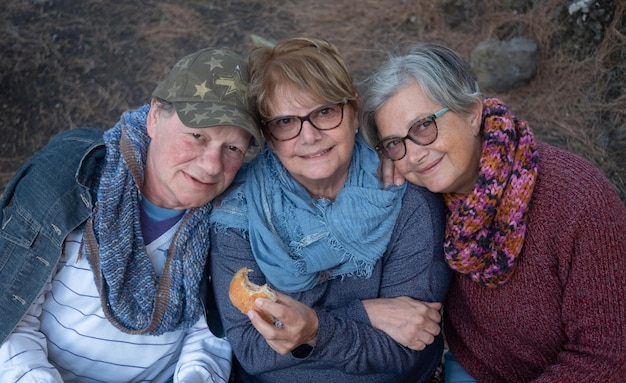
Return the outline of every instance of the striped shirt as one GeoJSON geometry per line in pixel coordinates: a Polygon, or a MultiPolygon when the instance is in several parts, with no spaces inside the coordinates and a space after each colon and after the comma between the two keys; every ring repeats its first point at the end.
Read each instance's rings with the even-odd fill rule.
{"type": "MultiPolygon", "coordinates": [[[[215,337],[210,331],[203,316],[190,330],[169,332],[161,336],[132,335],[121,332],[108,322],[103,313],[99,296],[88,260],[84,257],[77,257],[83,232],[75,232],[69,235],[65,243],[64,256],[58,266],[57,273],[51,278],[18,326],[0,349],[0,382],[165,382],[174,377],[174,382],[227,382],[231,367],[231,348],[226,340],[215,337]]],[[[158,274],[162,273],[168,246],[178,226],[175,225],[145,247],[158,274]]]]}

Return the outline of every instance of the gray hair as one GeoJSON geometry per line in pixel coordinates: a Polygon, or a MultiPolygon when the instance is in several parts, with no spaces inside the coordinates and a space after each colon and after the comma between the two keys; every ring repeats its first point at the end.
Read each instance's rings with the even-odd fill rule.
{"type": "Polygon", "coordinates": [[[380,110],[389,99],[408,85],[416,83],[420,86],[422,90],[432,101],[442,105],[457,113],[466,114],[475,106],[477,97],[482,98],[479,87],[471,72],[469,64],[450,48],[434,43],[418,43],[410,47],[408,53],[401,55],[390,54],[389,59],[363,83],[366,89],[361,112],[361,124],[363,137],[369,145],[373,147],[379,142],[380,138],[374,118],[376,113],[380,110]]]}

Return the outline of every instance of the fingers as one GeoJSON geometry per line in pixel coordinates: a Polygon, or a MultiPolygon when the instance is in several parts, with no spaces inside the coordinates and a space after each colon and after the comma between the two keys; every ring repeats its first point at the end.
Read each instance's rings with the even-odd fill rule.
{"type": "Polygon", "coordinates": [[[284,326],[279,328],[274,325],[266,322],[256,311],[252,310],[247,314],[252,324],[256,329],[265,339],[269,346],[282,356],[290,352],[291,348],[288,346],[289,342],[284,339],[288,334],[283,332],[284,326]]]}
{"type": "Polygon", "coordinates": [[[276,335],[275,331],[284,326],[281,321],[276,319],[274,323],[268,323],[258,312],[254,310],[250,310],[247,314],[250,320],[253,325],[261,334],[265,335],[272,337],[276,335]],[[276,321],[280,321],[280,327],[276,325],[276,321]]]}
{"type": "Polygon", "coordinates": [[[418,318],[422,317],[430,320],[437,323],[441,322],[441,315],[440,311],[442,307],[442,302],[428,302],[416,300],[405,296],[397,298],[401,301],[406,303],[412,307],[415,311],[415,317],[418,318]]]}
{"type": "Polygon", "coordinates": [[[287,296],[276,291],[277,301],[275,302],[265,298],[257,298],[254,303],[258,309],[270,314],[273,318],[281,320],[281,323],[285,324],[285,318],[292,309],[294,302],[298,303],[298,302],[287,296]]]}
{"type": "Polygon", "coordinates": [[[437,303],[438,307],[433,307],[429,302],[425,311],[425,316],[429,318],[432,321],[439,323],[442,319],[440,310],[441,306],[441,304],[437,303]]]}
{"type": "Polygon", "coordinates": [[[442,307],[442,302],[429,302],[421,301],[405,296],[401,296],[393,299],[398,301],[398,303],[405,304],[411,309],[404,314],[413,318],[418,321],[422,318],[426,318],[430,320],[438,323],[441,319],[441,315],[440,311],[442,307]]]}
{"type": "Polygon", "coordinates": [[[381,158],[379,169],[379,173],[381,173],[382,177],[383,184],[385,188],[389,186],[394,184],[395,179],[394,178],[394,171],[395,169],[393,161],[383,158],[381,158]]]}
{"type": "Polygon", "coordinates": [[[417,337],[410,342],[406,345],[404,346],[406,347],[416,351],[420,351],[425,349],[426,347],[434,342],[435,336],[425,333],[418,337],[417,337]]]}
{"type": "Polygon", "coordinates": [[[381,157],[379,168],[379,177],[381,177],[385,188],[391,185],[402,185],[405,181],[404,176],[397,170],[395,166],[395,162],[381,157]]]}
{"type": "Polygon", "coordinates": [[[284,295],[279,294],[277,302],[262,298],[256,298],[255,304],[259,310],[262,310],[272,315],[276,319],[273,324],[266,322],[255,310],[251,310],[248,314],[249,319],[258,332],[263,336],[270,347],[283,356],[304,343],[314,346],[316,340],[319,323],[317,316],[314,310],[307,306],[284,295]]]}
{"type": "Polygon", "coordinates": [[[422,302],[425,304],[436,310],[440,310],[442,307],[442,303],[438,302],[422,302]]]}
{"type": "Polygon", "coordinates": [[[380,298],[362,301],[373,326],[384,332],[401,345],[414,350],[421,350],[434,341],[435,337],[439,335],[441,331],[440,323],[441,319],[440,311],[442,304],[438,302],[433,303],[420,301],[406,296],[391,298],[380,298]]]}
{"type": "Polygon", "coordinates": [[[436,336],[438,336],[441,330],[439,325],[435,322],[428,320],[420,324],[414,323],[409,326],[398,328],[394,331],[388,334],[393,339],[398,343],[410,349],[419,351],[422,350],[434,342],[436,336]]]}
{"type": "MultiPolygon", "coordinates": [[[[394,170],[394,184],[400,186],[398,185],[402,185],[405,181],[405,180],[404,176],[399,173],[398,171],[394,170]]],[[[395,167],[394,168],[395,170],[395,167]]]]}
{"type": "Polygon", "coordinates": [[[282,329],[285,325],[282,319],[281,319],[284,315],[281,305],[275,303],[268,299],[262,298],[256,298],[255,303],[258,309],[270,314],[274,320],[274,323],[269,323],[255,310],[251,310],[247,313],[248,317],[253,325],[266,339],[270,338],[274,338],[278,336],[278,330],[282,329]]]}

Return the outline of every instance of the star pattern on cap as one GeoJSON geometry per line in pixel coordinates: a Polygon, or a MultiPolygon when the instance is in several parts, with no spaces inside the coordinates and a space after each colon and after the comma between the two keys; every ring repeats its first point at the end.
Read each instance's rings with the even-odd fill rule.
{"type": "Polygon", "coordinates": [[[173,83],[171,87],[168,90],[168,92],[167,99],[171,99],[175,97],[178,93],[179,89],[180,91],[181,86],[175,83],[173,83]]]}
{"type": "Polygon", "coordinates": [[[191,59],[190,57],[185,57],[175,64],[174,68],[178,68],[179,70],[185,68],[187,68],[192,60],[191,59]]]}
{"type": "Polygon", "coordinates": [[[179,111],[183,113],[186,115],[191,112],[197,111],[196,110],[197,108],[195,104],[190,103],[186,103],[184,108],[183,108],[179,111]]]}
{"type": "Polygon", "coordinates": [[[200,125],[200,122],[209,118],[208,114],[206,112],[204,113],[196,113],[191,121],[191,123],[193,123],[199,125],[200,125]]]}
{"type": "Polygon", "coordinates": [[[231,76],[221,76],[215,80],[215,84],[226,87],[226,90],[223,97],[227,97],[234,93],[244,104],[246,103],[245,94],[246,87],[242,79],[241,71],[238,65],[231,76]]]}
{"type": "Polygon", "coordinates": [[[223,105],[213,104],[210,109],[210,111],[212,114],[225,113],[225,110],[223,105]]]}
{"type": "Polygon", "coordinates": [[[219,59],[218,59],[215,57],[210,57],[212,58],[208,61],[204,62],[204,64],[209,66],[211,68],[209,69],[212,73],[215,68],[223,68],[222,64],[223,60],[219,59]]]}
{"type": "Polygon", "coordinates": [[[249,108],[247,74],[243,59],[229,50],[222,50],[204,49],[181,59],[170,72],[167,79],[162,82],[154,92],[154,96],[163,97],[174,104],[179,116],[185,125],[192,127],[206,127],[218,125],[232,125],[254,130],[250,126],[254,127],[255,121],[247,114],[249,108]]]}
{"type": "Polygon", "coordinates": [[[230,116],[225,114],[218,117],[218,125],[231,125],[233,122],[233,116],[230,116]]]}
{"type": "Polygon", "coordinates": [[[195,92],[194,96],[199,96],[203,99],[207,92],[209,92],[211,89],[206,86],[207,81],[205,80],[204,82],[198,85],[194,85],[196,89],[196,94],[195,92]]]}

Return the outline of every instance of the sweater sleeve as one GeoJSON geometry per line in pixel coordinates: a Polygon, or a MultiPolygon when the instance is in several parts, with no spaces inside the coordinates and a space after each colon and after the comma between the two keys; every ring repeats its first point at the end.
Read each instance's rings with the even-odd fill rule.
{"type": "MultiPolygon", "coordinates": [[[[425,302],[444,302],[451,277],[451,270],[445,261],[443,253],[443,245],[445,216],[440,195],[431,193],[422,188],[409,183],[404,197],[402,210],[397,220],[391,240],[383,259],[384,267],[383,278],[378,298],[384,298],[406,296],[425,302]]],[[[356,300],[348,305],[334,310],[336,315],[370,324],[370,321],[361,300],[356,300]]]]}
{"type": "Polygon", "coordinates": [[[443,253],[443,243],[445,223],[445,217],[441,195],[430,193],[426,189],[408,183],[403,203],[401,215],[397,221],[385,259],[381,297],[392,297],[406,295],[422,301],[431,302],[443,302],[446,296],[451,276],[451,270],[445,261],[443,253]]]}
{"type": "MultiPolygon", "coordinates": [[[[444,260],[443,243],[444,216],[440,197],[414,185],[408,185],[403,201],[402,210],[396,222],[391,240],[382,260],[381,282],[378,297],[383,298],[405,296],[428,302],[443,302],[449,284],[451,272],[444,260]]],[[[320,331],[316,348],[330,360],[339,360],[345,357],[342,367],[352,372],[366,370],[382,372],[392,369],[399,374],[407,368],[398,362],[407,349],[399,345],[382,332],[374,329],[360,300],[329,312],[319,311],[320,329],[333,329],[329,331],[320,331]],[[353,324],[358,320],[361,324],[353,324]],[[363,359],[366,363],[360,364],[363,359]]],[[[436,341],[423,350],[410,352],[408,361],[415,366],[421,366],[421,371],[415,376],[423,376],[429,367],[437,364],[441,356],[440,342],[436,341]]]]}
{"type": "MultiPolygon", "coordinates": [[[[217,305],[224,324],[226,334],[240,363],[250,375],[256,375],[279,370],[305,368],[309,370],[322,369],[333,369],[352,375],[377,374],[396,374],[401,377],[411,371],[417,377],[431,372],[439,362],[443,346],[442,337],[422,351],[410,350],[396,343],[387,335],[371,326],[360,301],[351,300],[338,307],[326,309],[323,304],[315,307],[319,320],[317,345],[306,358],[300,359],[290,355],[281,356],[272,350],[261,335],[254,329],[246,315],[242,314],[230,303],[227,292],[231,277],[238,269],[245,266],[255,270],[250,275],[250,280],[258,285],[266,282],[255,262],[248,242],[242,234],[233,230],[221,231],[212,233],[212,246],[211,267],[217,305]]],[[[436,199],[428,200],[416,196],[409,207],[404,205],[391,242],[381,262],[382,271],[377,292],[378,297],[393,297],[403,295],[426,301],[442,301],[446,291],[449,272],[443,263],[441,237],[438,227],[443,227],[443,217],[436,199]]]]}
{"type": "Polygon", "coordinates": [[[566,341],[556,359],[534,382],[545,383],[558,381],[569,382],[613,382],[624,381],[626,374],[626,253],[626,208],[607,180],[596,170],[589,171],[578,165],[567,167],[574,170],[577,185],[568,189],[570,194],[568,209],[569,219],[559,229],[558,243],[565,244],[554,250],[559,254],[560,274],[564,287],[561,316],[566,341]]]}

